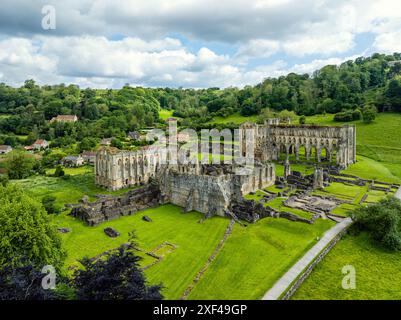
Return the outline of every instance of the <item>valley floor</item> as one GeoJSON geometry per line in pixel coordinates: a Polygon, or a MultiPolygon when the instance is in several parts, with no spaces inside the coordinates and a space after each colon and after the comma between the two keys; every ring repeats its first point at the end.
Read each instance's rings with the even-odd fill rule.
{"type": "MultiPolygon", "coordinates": [[[[107,222],[96,227],[90,227],[68,215],[68,210],[51,218],[58,227],[70,228],[71,232],[62,235],[64,245],[68,253],[66,268],[70,269],[79,266],[78,260],[85,256],[93,257],[127,242],[130,232],[134,231],[141,250],[138,254],[143,257],[142,266],[147,267],[145,273],[149,282],[153,284],[164,283],[163,293],[167,299],[179,299],[192,284],[198,272],[207,266],[202,277],[189,292],[188,299],[260,299],[265,293],[285,272],[317,242],[319,237],[335,223],[330,220],[319,219],[312,225],[280,219],[267,218],[246,226],[236,223],[214,260],[208,266],[207,262],[225,235],[230,221],[223,218],[215,217],[199,223],[203,216],[196,212],[184,214],[177,206],[165,205],[160,207],[139,212],[134,215],[107,222]],[[113,239],[106,236],[102,229],[111,226],[121,233],[120,237],[113,239]],[[145,253],[154,250],[163,258],[158,262],[145,253]],[[143,214],[149,216],[154,222],[142,221],[143,214]]],[[[317,267],[295,295],[293,299],[400,299],[401,283],[399,268],[401,261],[401,254],[390,253],[373,245],[364,233],[357,236],[348,236],[339,242],[317,267]],[[341,289],[342,267],[349,264],[355,266],[357,273],[357,287],[354,291],[341,289]]],[[[401,115],[382,114],[371,126],[357,122],[357,145],[358,161],[344,172],[363,178],[401,184],[401,144],[397,134],[401,127],[401,115]]],[[[35,198],[40,199],[46,195],[54,195],[57,200],[56,204],[60,208],[69,203],[75,203],[86,194],[92,201],[97,194],[117,194],[128,191],[108,192],[95,186],[92,166],[65,170],[69,177],[61,178],[46,176],[36,176],[23,180],[16,181],[35,198]]],[[[384,192],[372,192],[363,187],[333,182],[330,187],[315,194],[331,195],[349,202],[335,209],[335,213],[346,216],[348,211],[358,205],[363,196],[367,194],[366,203],[373,203],[385,196],[384,192]]],[[[329,116],[307,117],[307,123],[334,124],[329,116]]],[[[313,166],[293,164],[292,169],[307,174],[313,172],[313,166]]],[[[277,197],[268,203],[271,207],[281,210],[284,198],[277,197]]],[[[302,210],[285,208],[290,212],[309,219],[311,214],[302,210]]],[[[264,196],[263,190],[247,197],[257,200],[264,196]]],[[[278,164],[276,168],[277,175],[283,175],[283,166],[278,164]]],[[[239,123],[243,120],[239,115],[234,115],[231,120],[239,123]]],[[[269,188],[270,192],[280,192],[274,186],[269,188]]],[[[166,112],[163,117],[170,117],[172,112],[166,112]]],[[[221,123],[225,119],[215,119],[221,123]]]]}

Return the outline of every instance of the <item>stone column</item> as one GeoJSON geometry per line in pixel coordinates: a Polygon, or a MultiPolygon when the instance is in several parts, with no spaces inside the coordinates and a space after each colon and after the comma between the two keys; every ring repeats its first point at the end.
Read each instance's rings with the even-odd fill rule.
{"type": "Polygon", "coordinates": [[[299,144],[295,145],[295,150],[296,160],[299,161],[299,145],[297,145],[299,144]]]}
{"type": "Polygon", "coordinates": [[[322,150],[320,146],[317,146],[316,149],[316,154],[317,152],[316,156],[317,162],[320,163],[321,161],[321,152],[322,150]]]}
{"type": "Polygon", "coordinates": [[[309,162],[310,158],[310,155],[311,149],[309,145],[306,145],[305,148],[306,158],[309,162]]]}

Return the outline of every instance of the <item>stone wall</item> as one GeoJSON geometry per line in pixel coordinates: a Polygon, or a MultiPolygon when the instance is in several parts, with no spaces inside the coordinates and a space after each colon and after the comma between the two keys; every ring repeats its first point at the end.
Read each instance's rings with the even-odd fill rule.
{"type": "Polygon", "coordinates": [[[160,197],[160,191],[158,185],[152,183],[145,186],[128,192],[120,196],[103,196],[94,202],[89,202],[85,199],[83,200],[81,205],[72,209],[71,215],[84,221],[90,226],[94,226],[106,221],[116,219],[122,216],[132,215],[138,211],[159,205],[160,197]]]}
{"type": "Polygon", "coordinates": [[[186,166],[169,166],[164,169],[159,178],[159,183],[161,191],[162,201],[166,203],[171,203],[183,207],[185,211],[195,210],[208,215],[216,215],[225,216],[225,212],[229,209],[231,203],[245,194],[267,187],[273,184],[275,180],[275,174],[274,165],[270,164],[257,164],[244,175],[237,174],[238,167],[219,165],[221,166],[209,165],[204,165],[196,170],[186,166]]]}
{"type": "MultiPolygon", "coordinates": [[[[356,161],[356,129],[354,125],[336,126],[298,125],[272,123],[266,122],[263,126],[248,122],[241,125],[241,129],[247,129],[253,131],[253,135],[256,140],[255,156],[262,161],[267,161],[278,160],[281,153],[285,153],[288,160],[289,154],[294,154],[298,161],[302,148],[308,161],[311,157],[313,149],[315,149],[317,162],[322,162],[322,151],[326,149],[326,156],[329,161],[333,160],[334,153],[336,163],[342,167],[346,167],[356,161]]],[[[245,150],[246,141],[244,130],[241,137],[242,147],[245,150]]]]}
{"type": "Polygon", "coordinates": [[[337,243],[342,237],[346,232],[346,228],[336,236],[319,254],[315,259],[302,273],[298,278],[288,289],[284,295],[281,299],[282,300],[288,300],[292,297],[302,284],[309,276],[313,270],[323,259],[337,243]]]}

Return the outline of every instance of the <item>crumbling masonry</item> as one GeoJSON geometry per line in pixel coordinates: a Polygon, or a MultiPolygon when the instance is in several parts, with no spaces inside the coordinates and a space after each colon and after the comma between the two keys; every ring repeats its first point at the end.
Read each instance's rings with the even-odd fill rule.
{"type": "MultiPolygon", "coordinates": [[[[292,152],[298,160],[301,148],[305,149],[305,157],[309,159],[314,148],[317,162],[322,161],[321,153],[324,148],[327,160],[331,160],[335,153],[337,166],[346,167],[356,160],[356,141],[355,126],[333,127],[283,124],[273,121],[269,121],[262,125],[251,123],[244,123],[239,129],[247,129],[252,132],[255,143],[254,155],[255,163],[251,168],[245,166],[233,165],[170,164],[165,162],[165,154],[151,148],[143,149],[134,152],[126,151],[121,151],[115,148],[103,148],[97,153],[95,165],[96,184],[114,190],[136,185],[146,185],[151,182],[158,186],[159,196],[152,192],[151,204],[160,203],[171,203],[181,206],[187,211],[195,210],[208,215],[227,215],[234,204],[246,194],[272,185],[276,181],[274,164],[270,161],[278,160],[280,153],[285,153],[287,160],[292,152]]],[[[142,201],[138,207],[139,195],[127,199],[120,199],[125,206],[124,211],[112,208],[121,204],[99,200],[95,206],[87,205],[87,209],[76,213],[77,216],[96,216],[95,211],[99,216],[83,218],[96,224],[119,215],[130,214],[146,204],[142,201]]],[[[246,150],[246,135],[240,135],[241,150],[246,150]]],[[[291,173],[288,167],[287,175],[291,173]]]]}

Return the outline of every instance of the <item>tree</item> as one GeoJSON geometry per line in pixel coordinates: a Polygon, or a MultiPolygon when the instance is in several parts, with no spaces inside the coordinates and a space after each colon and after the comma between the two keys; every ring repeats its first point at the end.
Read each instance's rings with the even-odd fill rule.
{"type": "Polygon", "coordinates": [[[14,268],[7,266],[1,269],[0,270],[0,300],[50,300],[57,299],[57,292],[54,290],[45,290],[42,286],[42,281],[45,275],[39,269],[35,268],[31,265],[25,265],[14,268]]]}
{"type": "Polygon", "coordinates": [[[97,140],[95,138],[89,137],[84,137],[79,144],[79,150],[80,152],[92,150],[96,145],[97,144],[97,140]]]}
{"type": "Polygon", "coordinates": [[[12,179],[22,179],[26,178],[32,174],[32,170],[34,166],[36,161],[33,156],[25,153],[24,151],[15,150],[7,154],[5,164],[9,178],[12,179]]]}
{"type": "Polygon", "coordinates": [[[392,107],[395,111],[401,111],[401,83],[398,79],[394,79],[389,82],[385,95],[387,98],[392,107]]]}
{"type": "Polygon", "coordinates": [[[299,124],[304,125],[306,122],[306,118],[303,114],[299,119],[299,124]]]}
{"type": "Polygon", "coordinates": [[[58,211],[55,205],[56,199],[56,197],[48,195],[47,195],[42,198],[42,204],[48,214],[51,214],[58,213],[58,211]]]}
{"type": "Polygon", "coordinates": [[[6,266],[15,267],[28,264],[40,268],[46,265],[52,265],[56,268],[60,268],[65,258],[65,253],[62,247],[61,239],[56,229],[49,221],[48,215],[40,203],[30,197],[17,186],[9,183],[6,187],[0,186],[0,268],[6,266]]]}
{"type": "Polygon", "coordinates": [[[122,142],[118,139],[113,139],[111,142],[111,146],[119,149],[123,149],[123,147],[124,147],[122,142]]]}
{"type": "Polygon", "coordinates": [[[368,106],[363,107],[362,112],[362,117],[364,122],[369,123],[373,122],[375,119],[377,114],[377,110],[375,106],[371,105],[366,105],[368,106]]]}
{"type": "Polygon", "coordinates": [[[352,212],[352,217],[355,222],[355,228],[358,230],[363,230],[368,232],[373,240],[391,250],[401,250],[401,202],[397,199],[393,197],[389,197],[389,198],[381,200],[376,204],[365,207],[360,207],[352,212]]]}
{"type": "Polygon", "coordinates": [[[353,120],[361,120],[363,116],[362,117],[362,113],[360,109],[354,109],[356,110],[352,111],[352,116],[353,120]]]}
{"type": "Polygon", "coordinates": [[[57,165],[55,170],[54,175],[56,177],[61,177],[65,176],[65,172],[62,166],[61,165],[57,165]]]}
{"type": "Polygon", "coordinates": [[[160,292],[161,285],[151,286],[147,286],[145,277],[138,264],[141,258],[135,255],[131,246],[123,246],[109,254],[103,259],[103,257],[94,261],[90,259],[86,258],[81,261],[83,268],[76,271],[73,282],[76,289],[77,299],[82,300],[159,300],[163,298],[160,292]]]}

